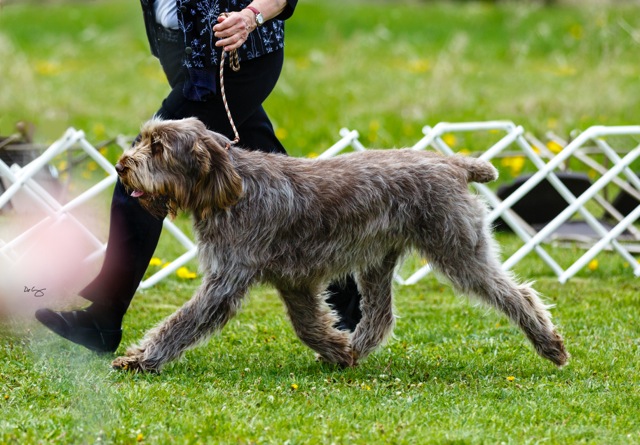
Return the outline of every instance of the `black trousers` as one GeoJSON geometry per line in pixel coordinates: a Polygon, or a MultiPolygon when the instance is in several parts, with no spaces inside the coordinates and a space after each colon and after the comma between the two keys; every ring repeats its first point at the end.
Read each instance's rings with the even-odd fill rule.
{"type": "MultiPolygon", "coordinates": [[[[128,195],[119,179],[114,190],[111,208],[109,237],[105,259],[100,274],[79,294],[85,298],[110,308],[116,317],[124,315],[142,279],[157,245],[162,228],[162,219],[155,218],[140,206],[137,200],[128,195]]],[[[240,137],[240,145],[248,149],[287,154],[284,148],[276,137],[271,123],[262,105],[277,83],[283,64],[283,50],[248,61],[242,61],[238,72],[225,68],[225,89],[229,106],[240,137]]],[[[160,29],[158,33],[159,59],[172,89],[156,114],[165,119],[179,119],[187,117],[197,117],[210,129],[233,139],[234,135],[225,110],[220,94],[213,95],[205,102],[188,101],[183,94],[185,74],[182,64],[184,45],[181,37],[177,32],[160,29]]],[[[353,329],[360,318],[359,295],[353,279],[349,278],[345,283],[331,285],[329,302],[340,313],[342,327],[353,329]]]]}

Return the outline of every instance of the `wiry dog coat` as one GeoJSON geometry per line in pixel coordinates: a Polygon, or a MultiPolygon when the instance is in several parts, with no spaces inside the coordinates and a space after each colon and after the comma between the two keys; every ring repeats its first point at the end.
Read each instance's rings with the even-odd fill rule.
{"type": "Polygon", "coordinates": [[[251,284],[268,282],[278,288],[298,337],[327,361],[351,367],[382,343],[393,329],[392,276],[399,259],[410,249],[416,249],[462,293],[475,296],[506,314],[524,332],[540,355],[561,366],[569,357],[544,305],[530,286],[517,283],[501,268],[485,220],[485,207],[468,189],[468,183],[493,181],[498,174],[491,164],[471,157],[445,156],[426,151],[386,150],[348,154],[325,160],[315,160],[260,153],[227,146],[228,139],[208,130],[196,118],[177,121],[150,120],[142,129],[140,138],[122,157],[116,167],[123,182],[151,212],[161,215],[183,209],[193,213],[204,280],[192,299],[144,337],[143,341],[113,363],[115,367],[154,371],[221,327],[236,313],[251,284]],[[335,329],[336,317],[324,301],[323,291],[330,281],[353,273],[362,296],[362,319],[353,333],[335,329]]]}

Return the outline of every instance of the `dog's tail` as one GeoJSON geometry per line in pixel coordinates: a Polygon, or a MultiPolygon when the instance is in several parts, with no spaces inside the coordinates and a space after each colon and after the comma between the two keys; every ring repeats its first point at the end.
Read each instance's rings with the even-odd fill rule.
{"type": "Polygon", "coordinates": [[[498,178],[498,171],[490,162],[469,156],[455,155],[452,158],[453,163],[459,167],[467,171],[467,182],[473,182],[484,183],[493,181],[498,178]]]}

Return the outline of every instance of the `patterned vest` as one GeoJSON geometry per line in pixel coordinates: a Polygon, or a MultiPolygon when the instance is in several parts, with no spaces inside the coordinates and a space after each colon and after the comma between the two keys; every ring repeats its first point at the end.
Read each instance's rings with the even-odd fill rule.
{"type": "MultiPolygon", "coordinates": [[[[252,0],[176,0],[179,28],[184,39],[185,51],[183,63],[189,75],[184,87],[184,95],[188,100],[203,101],[211,94],[216,94],[216,77],[222,50],[214,45],[216,40],[212,28],[217,22],[217,17],[224,12],[240,11],[250,4],[252,0]]],[[[298,0],[290,0],[286,10],[277,18],[270,20],[250,33],[248,39],[238,51],[239,60],[250,60],[284,48],[284,20],[292,15],[298,0]]],[[[147,33],[152,53],[158,57],[156,34],[157,25],[155,19],[152,0],[141,0],[147,33]]]]}

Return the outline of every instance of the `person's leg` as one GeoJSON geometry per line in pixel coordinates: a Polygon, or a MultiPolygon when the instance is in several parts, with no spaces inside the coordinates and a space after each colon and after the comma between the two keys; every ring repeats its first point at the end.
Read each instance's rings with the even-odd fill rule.
{"type": "MultiPolygon", "coordinates": [[[[107,248],[102,268],[96,278],[78,294],[93,303],[85,309],[72,311],[55,311],[45,308],[38,310],[35,315],[37,319],[54,332],[61,336],[90,349],[101,352],[114,352],[120,343],[122,332],[121,326],[122,320],[143,277],[158,242],[162,228],[162,218],[157,219],[140,206],[137,199],[131,197],[118,179],[115,187],[111,205],[110,224],[107,248]]],[[[176,35],[167,32],[160,36],[161,63],[169,83],[173,88],[179,81],[182,73],[181,60],[182,51],[180,40],[176,35]]]]}
{"type": "Polygon", "coordinates": [[[152,215],[140,205],[137,199],[131,197],[118,179],[115,187],[111,205],[110,225],[107,248],[104,261],[101,270],[98,275],[79,295],[95,303],[95,307],[103,309],[111,317],[110,324],[119,326],[132,298],[136,291],[143,277],[158,242],[161,233],[163,220],[152,215]]]}
{"type": "Polygon", "coordinates": [[[157,219],[141,207],[137,200],[128,195],[123,185],[118,181],[115,186],[111,207],[109,237],[104,261],[98,276],[78,294],[94,304],[83,310],[58,312],[50,309],[41,309],[36,312],[36,318],[57,334],[92,350],[105,352],[114,351],[120,343],[122,319],[145,272],[158,241],[162,227],[162,219],[157,219]]]}

